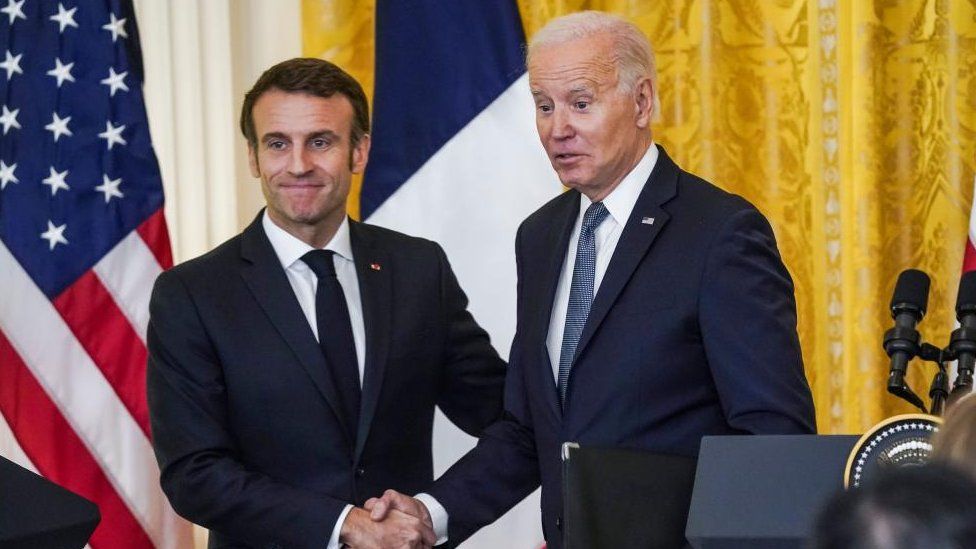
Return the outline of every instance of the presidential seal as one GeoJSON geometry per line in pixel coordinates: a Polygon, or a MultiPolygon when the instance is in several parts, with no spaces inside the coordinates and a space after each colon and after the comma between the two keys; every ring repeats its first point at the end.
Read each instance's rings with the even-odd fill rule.
{"type": "Polygon", "coordinates": [[[844,475],[845,488],[857,487],[874,477],[880,472],[889,468],[921,465],[928,462],[932,451],[931,438],[937,433],[942,422],[941,418],[926,414],[906,414],[888,418],[875,425],[864,434],[853,448],[848,459],[844,475]]]}

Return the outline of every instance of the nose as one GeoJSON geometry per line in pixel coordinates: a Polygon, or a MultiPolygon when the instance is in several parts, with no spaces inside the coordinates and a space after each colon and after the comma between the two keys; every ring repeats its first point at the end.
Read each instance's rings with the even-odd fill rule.
{"type": "Polygon", "coordinates": [[[292,151],[288,167],[289,173],[293,176],[300,176],[309,172],[311,168],[311,162],[309,161],[308,154],[305,147],[295,147],[292,151]]]}
{"type": "Polygon", "coordinates": [[[575,135],[575,128],[573,122],[572,113],[565,108],[556,108],[551,117],[552,122],[551,137],[557,140],[565,140],[571,138],[575,135]]]}

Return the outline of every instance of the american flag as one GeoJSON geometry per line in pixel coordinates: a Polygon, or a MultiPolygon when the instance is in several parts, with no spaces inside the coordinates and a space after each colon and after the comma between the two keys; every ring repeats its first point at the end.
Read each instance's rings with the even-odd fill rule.
{"type": "Polygon", "coordinates": [[[974,180],[974,199],[971,208],[967,239],[965,248],[963,264],[963,273],[976,270],[976,180],[974,180]]]}
{"type": "Polygon", "coordinates": [[[190,527],[173,513],[159,487],[159,472],[151,448],[145,385],[148,300],[154,278],[172,263],[163,209],[163,191],[143,103],[141,55],[132,3],[126,0],[0,0],[0,161],[0,453],[98,504],[103,520],[89,542],[93,548],[191,547],[190,527]]]}

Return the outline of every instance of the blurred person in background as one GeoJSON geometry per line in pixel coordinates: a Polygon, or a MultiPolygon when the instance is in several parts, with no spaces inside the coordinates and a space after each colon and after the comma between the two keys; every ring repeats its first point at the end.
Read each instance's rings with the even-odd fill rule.
{"type": "Polygon", "coordinates": [[[944,423],[933,440],[933,459],[940,462],[952,464],[969,474],[972,478],[976,480],[976,397],[970,394],[949,407],[944,423]]]}
{"type": "Polygon", "coordinates": [[[819,516],[809,545],[809,549],[960,549],[976,547],[976,482],[958,469],[939,463],[933,463],[924,466],[893,468],[859,488],[853,488],[839,494],[830,500],[819,516]]]}

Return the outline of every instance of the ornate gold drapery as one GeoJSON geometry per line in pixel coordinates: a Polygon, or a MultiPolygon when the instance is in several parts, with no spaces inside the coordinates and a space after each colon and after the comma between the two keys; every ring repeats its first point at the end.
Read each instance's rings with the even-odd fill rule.
{"type": "MultiPolygon", "coordinates": [[[[326,59],[340,66],[358,80],[365,90],[371,106],[374,77],[375,0],[302,0],[302,46],[304,55],[326,59]]],[[[362,176],[358,175],[353,177],[347,208],[352,218],[359,219],[362,176]]]]}
{"type": "MultiPolygon", "coordinates": [[[[921,326],[925,338],[943,346],[954,323],[953,307],[962,259],[976,166],[976,0],[588,0],[517,0],[528,36],[551,18],[586,8],[617,13],[633,21],[649,35],[657,55],[663,119],[654,127],[654,136],[683,167],[753,201],[770,219],[796,286],[800,333],[808,377],[817,403],[819,428],[824,433],[860,432],[884,417],[910,409],[884,391],[888,362],[881,348],[882,333],[892,324],[886,308],[898,273],[909,266],[927,271],[933,279],[929,313],[921,326]]],[[[304,53],[336,60],[371,89],[374,1],[304,0],[304,53]]],[[[909,379],[918,392],[927,392],[934,366],[912,364],[909,379]]]]}

